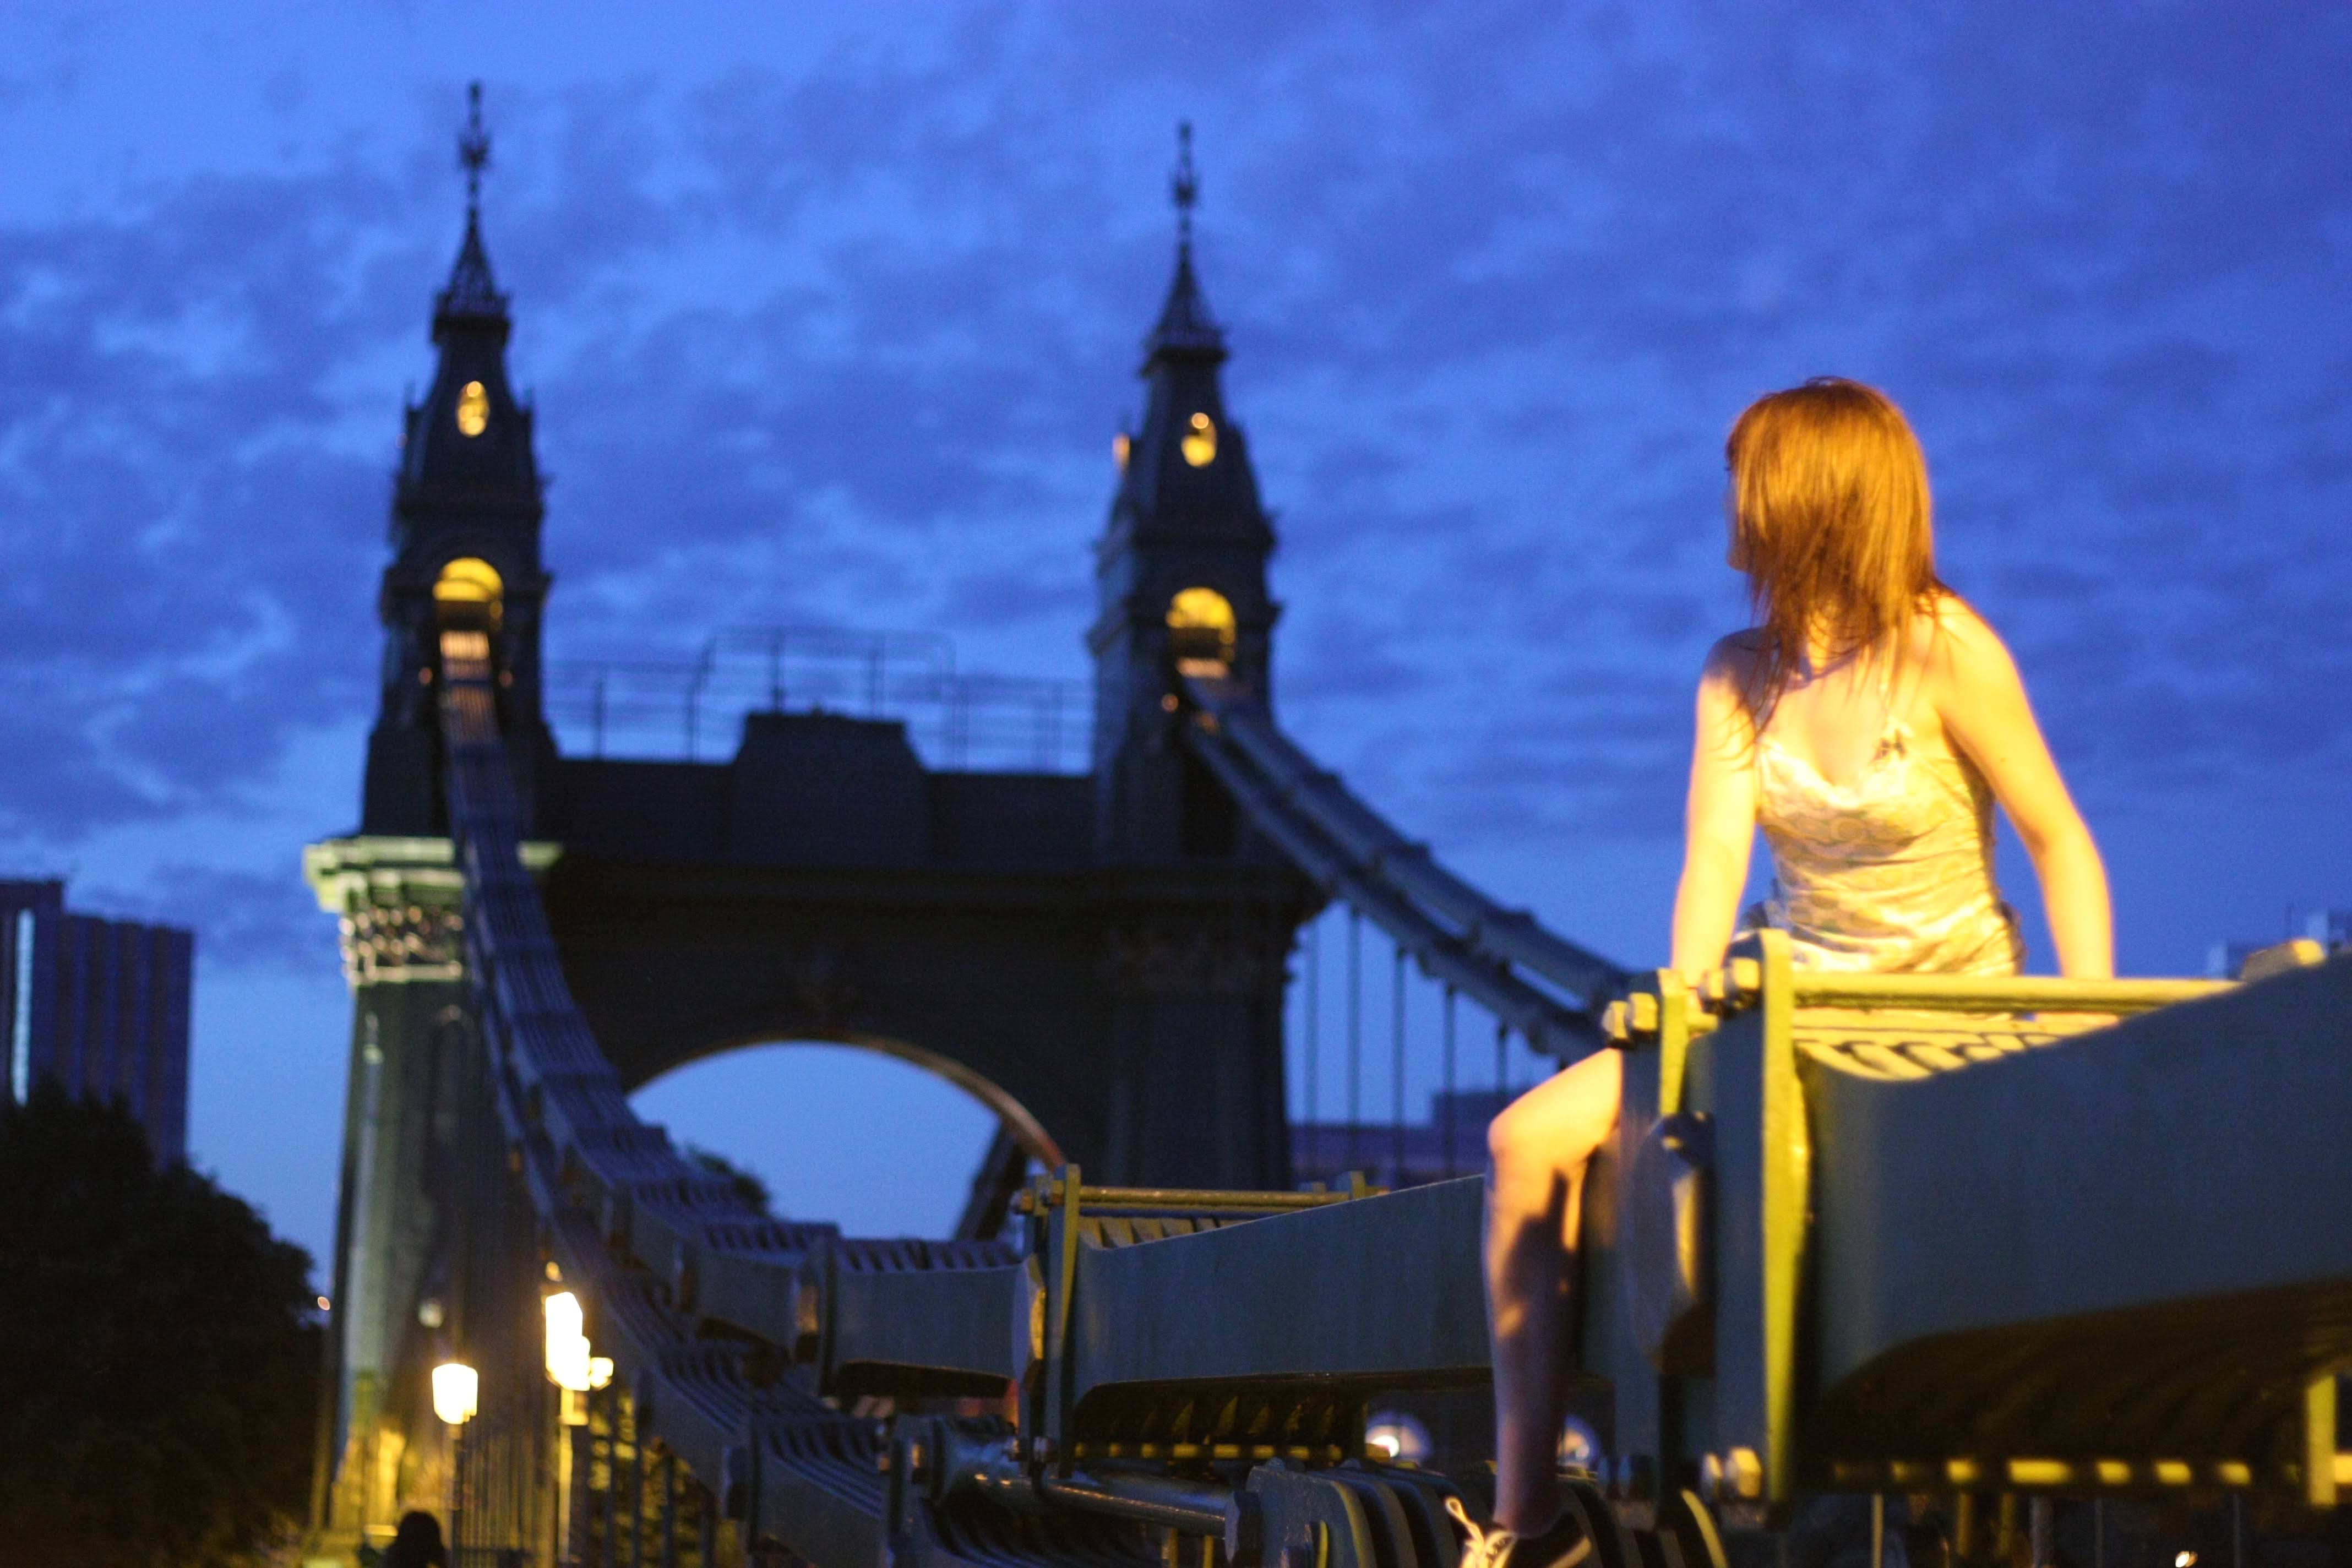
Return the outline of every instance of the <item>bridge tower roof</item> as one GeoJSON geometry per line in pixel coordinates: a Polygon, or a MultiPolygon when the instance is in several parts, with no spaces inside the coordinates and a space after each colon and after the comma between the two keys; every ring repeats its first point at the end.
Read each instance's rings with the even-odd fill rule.
{"type": "Polygon", "coordinates": [[[1161,360],[1191,359],[1218,364],[1227,354],[1223,331],[1217,324],[1202,292],[1192,263],[1192,213],[1198,198],[1198,179],[1192,162],[1190,125],[1180,126],[1180,161],[1171,177],[1171,194],[1179,214],[1178,267],[1160,318],[1145,342],[1145,375],[1161,360]]]}
{"type": "Polygon", "coordinates": [[[1179,220],[1176,268],[1161,311],[1146,339],[1139,374],[1148,386],[1147,408],[1139,428],[1121,437],[1122,472],[1106,545],[1123,535],[1142,539],[1178,531],[1198,543],[1213,538],[1271,546],[1272,539],[1242,430],[1228,418],[1220,369],[1229,356],[1224,333],[1209,308],[1194,264],[1192,228],[1200,185],[1192,161],[1190,126],[1180,127],[1180,157],[1171,184],[1179,220]]]}
{"type": "MultiPolygon", "coordinates": [[[[541,515],[541,488],[533,447],[531,411],[519,404],[509,380],[505,352],[511,330],[508,297],[498,289],[483,235],[479,181],[489,162],[489,138],[481,122],[478,83],[471,91],[469,120],[458,141],[459,161],[467,176],[467,197],[465,232],[446,284],[436,297],[431,336],[439,352],[435,381],[423,401],[409,407],[394,503],[396,541],[404,554],[426,534],[462,521],[469,529],[496,524],[533,530],[541,515]]],[[[509,539],[502,567],[526,565],[509,539]]],[[[536,567],[536,537],[524,552],[536,567]]]]}

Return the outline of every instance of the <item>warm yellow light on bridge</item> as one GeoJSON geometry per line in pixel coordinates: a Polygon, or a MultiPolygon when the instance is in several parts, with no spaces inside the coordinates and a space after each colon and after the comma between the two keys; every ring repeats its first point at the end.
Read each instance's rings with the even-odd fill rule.
{"type": "Polygon", "coordinates": [[[447,604],[495,604],[502,598],[503,578],[490,563],[478,558],[462,557],[451,561],[444,566],[434,585],[433,594],[436,602],[447,604]]]}
{"type": "Polygon", "coordinates": [[[1189,676],[1224,677],[1229,674],[1236,640],[1236,618],[1230,602],[1214,589],[1196,586],[1181,590],[1172,600],[1165,617],[1179,673],[1189,676]]]}
{"type": "Polygon", "coordinates": [[[434,1408],[437,1417],[449,1426],[460,1426],[478,1412],[478,1375],[475,1368],[462,1363],[451,1362],[437,1365],[431,1372],[431,1381],[434,1408]]]}
{"type": "Polygon", "coordinates": [[[474,557],[462,557],[447,562],[436,579],[432,592],[445,626],[454,621],[460,625],[487,623],[489,630],[498,628],[502,616],[503,580],[499,571],[487,561],[474,557]]]}
{"type": "Polygon", "coordinates": [[[455,413],[456,423],[461,434],[469,438],[480,437],[487,428],[489,417],[489,402],[484,384],[478,380],[467,383],[460,392],[455,413]]]}
{"type": "Polygon", "coordinates": [[[1123,470],[1128,467],[1131,456],[1132,441],[1129,434],[1121,432],[1115,436],[1113,445],[1114,455],[1118,467],[1123,470]]]}
{"type": "Polygon", "coordinates": [[[550,1294],[543,1301],[545,1326],[545,1359],[547,1376],[560,1387],[576,1393],[585,1393],[592,1385],[592,1359],[590,1344],[584,1331],[584,1311],[577,1296],[569,1290],[550,1294]]]}
{"type": "Polygon", "coordinates": [[[614,1363],[611,1357],[594,1356],[589,1361],[589,1388],[600,1389],[609,1385],[613,1378],[614,1371],[614,1363]]]}
{"type": "Polygon", "coordinates": [[[1203,412],[1195,412],[1190,417],[1186,432],[1181,440],[1181,449],[1187,463],[1195,468],[1205,467],[1214,460],[1217,449],[1217,429],[1210,416],[1203,412]]]}

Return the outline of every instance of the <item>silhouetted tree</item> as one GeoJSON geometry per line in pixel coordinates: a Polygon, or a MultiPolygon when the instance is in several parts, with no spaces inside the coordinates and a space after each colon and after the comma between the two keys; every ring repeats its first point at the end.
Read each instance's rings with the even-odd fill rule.
{"type": "Polygon", "coordinates": [[[686,1157],[708,1173],[729,1181],[739,1196],[762,1215],[772,1215],[772,1194],[764,1181],[754,1172],[716,1152],[688,1143],[685,1150],[686,1157]]]}
{"type": "Polygon", "coordinates": [[[119,1107],[77,1103],[45,1081],[22,1107],[0,1103],[0,1567],[203,1568],[244,1563],[290,1529],[304,1506],[320,1353],[305,1252],[273,1237],[253,1208],[186,1167],[156,1170],[141,1128],[119,1107]]]}

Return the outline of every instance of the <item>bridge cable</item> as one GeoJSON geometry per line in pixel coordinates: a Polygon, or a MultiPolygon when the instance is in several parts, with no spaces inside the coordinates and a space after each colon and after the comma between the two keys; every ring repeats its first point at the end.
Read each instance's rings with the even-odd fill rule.
{"type": "Polygon", "coordinates": [[[1305,1108],[1308,1146],[1307,1162],[1311,1169],[1319,1173],[1322,1138],[1319,1119],[1320,994],[1320,954],[1322,922],[1319,919],[1307,926],[1306,994],[1307,1026],[1306,1030],[1305,1108]]]}
{"type": "Polygon", "coordinates": [[[1449,1178],[1456,1174],[1455,1125],[1457,1117],[1456,1076],[1455,988],[1449,984],[1444,989],[1442,1039],[1443,1075],[1442,1121],[1443,1161],[1444,1171],[1449,1178]]]}
{"type": "Polygon", "coordinates": [[[1361,1124],[1361,989],[1360,963],[1361,913],[1351,905],[1349,910],[1347,962],[1347,1128],[1345,1138],[1348,1169],[1354,1170],[1360,1167],[1360,1131],[1361,1124]]]}
{"type": "Polygon", "coordinates": [[[1527,911],[1505,909],[1436,861],[1425,845],[1406,838],[1282,732],[1259,698],[1231,682],[1195,677],[1182,683],[1193,710],[1177,729],[1184,743],[1228,791],[1259,833],[1292,864],[1409,950],[1431,978],[1454,984],[1528,1040],[1530,1049],[1568,1060],[1600,1047],[1599,1010],[1627,981],[1617,966],[1541,927],[1527,911]]]}
{"type": "Polygon", "coordinates": [[[1404,1185],[1406,1159],[1406,1002],[1407,952],[1401,942],[1393,950],[1391,1000],[1392,1091],[1391,1096],[1391,1184],[1404,1185]]]}

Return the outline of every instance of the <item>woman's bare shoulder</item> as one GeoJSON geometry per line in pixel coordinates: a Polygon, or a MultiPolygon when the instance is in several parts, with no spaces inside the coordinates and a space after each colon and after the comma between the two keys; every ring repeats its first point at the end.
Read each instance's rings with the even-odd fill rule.
{"type": "Polygon", "coordinates": [[[1979,611],[1958,595],[1946,591],[1937,595],[1932,617],[1923,616],[1921,633],[1927,643],[1923,663],[1929,669],[1948,677],[1967,678],[2015,668],[2004,641],[1979,611]]]}

